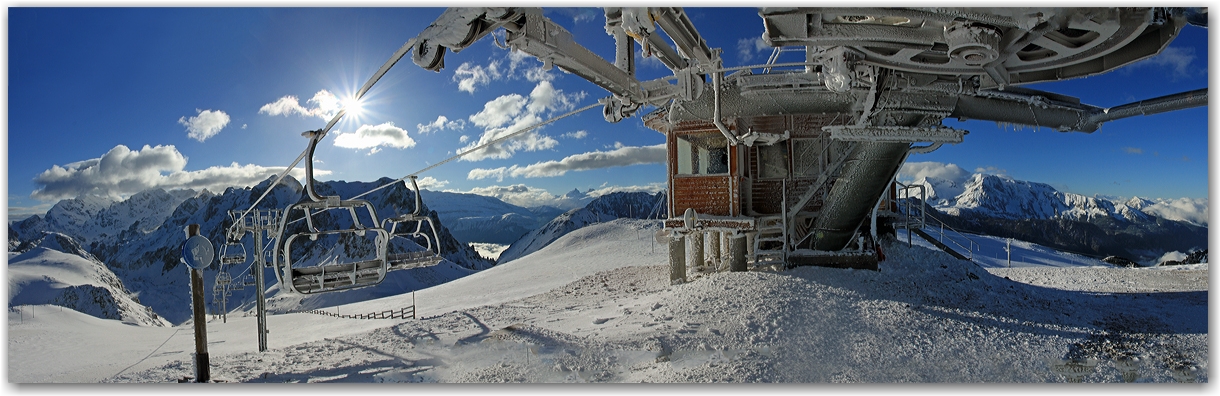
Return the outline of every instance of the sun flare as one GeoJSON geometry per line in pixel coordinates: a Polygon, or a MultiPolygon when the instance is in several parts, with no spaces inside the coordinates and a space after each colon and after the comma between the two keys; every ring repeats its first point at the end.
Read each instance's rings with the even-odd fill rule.
{"type": "Polygon", "coordinates": [[[355,117],[359,117],[362,113],[362,107],[363,105],[362,100],[353,97],[349,97],[342,100],[342,109],[348,114],[355,117]]]}

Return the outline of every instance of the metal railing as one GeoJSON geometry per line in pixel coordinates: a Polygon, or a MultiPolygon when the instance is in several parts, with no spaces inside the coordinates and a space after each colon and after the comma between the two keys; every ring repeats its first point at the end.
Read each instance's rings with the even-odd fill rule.
{"type": "MultiPolygon", "coordinates": [[[[902,198],[896,198],[897,202],[891,201],[892,207],[896,208],[906,218],[903,227],[908,229],[915,228],[923,229],[929,227],[929,219],[935,223],[931,225],[938,230],[938,241],[944,245],[946,239],[955,246],[966,251],[969,259],[973,261],[973,252],[977,250],[980,245],[960,231],[955,229],[933,215],[928,213],[929,206],[926,202],[926,191],[924,185],[908,185],[898,182],[894,182],[899,190],[906,192],[902,198]],[[908,191],[918,188],[919,192],[919,197],[912,196],[908,191]],[[966,241],[968,246],[964,246],[952,237],[956,236],[966,241]],[[950,233],[950,238],[945,238],[947,228],[950,233]],[[918,214],[913,206],[918,206],[917,210],[918,214]]],[[[908,231],[908,239],[911,237],[908,231]]]]}

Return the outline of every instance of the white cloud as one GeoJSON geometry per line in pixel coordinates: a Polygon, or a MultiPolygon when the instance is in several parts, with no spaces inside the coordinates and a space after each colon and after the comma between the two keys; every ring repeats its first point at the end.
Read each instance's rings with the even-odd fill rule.
{"type": "Polygon", "coordinates": [[[929,161],[927,162],[907,162],[902,165],[899,172],[899,177],[908,181],[918,180],[924,177],[934,177],[953,181],[961,185],[971,174],[956,164],[946,164],[938,162],[929,161]]]}
{"type": "Polygon", "coordinates": [[[498,127],[510,121],[515,117],[520,114],[528,100],[519,94],[509,94],[500,96],[484,104],[484,109],[469,117],[470,121],[475,125],[480,127],[489,128],[498,127]]]}
{"type": "Polygon", "coordinates": [[[748,62],[754,59],[756,54],[773,49],[760,37],[744,38],[738,40],[737,45],[739,59],[743,62],[748,62]]]}
{"type": "Polygon", "coordinates": [[[588,191],[586,194],[594,198],[617,192],[645,192],[654,194],[666,190],[666,184],[658,182],[645,185],[619,186],[606,186],[588,191]]]}
{"type": "Polygon", "coordinates": [[[438,180],[433,177],[429,176],[423,178],[417,179],[416,182],[420,189],[425,189],[434,190],[442,188],[450,183],[446,180],[438,180]]]}
{"type": "Polygon", "coordinates": [[[1193,199],[1184,197],[1176,199],[1157,199],[1153,204],[1141,209],[1143,212],[1155,215],[1170,220],[1184,221],[1204,226],[1207,226],[1209,212],[1208,203],[1208,199],[1204,198],[1193,199]]]}
{"type": "Polygon", "coordinates": [[[476,180],[494,177],[501,182],[505,176],[532,178],[561,176],[570,171],[579,171],[653,163],[664,163],[666,156],[666,150],[664,144],[650,146],[638,147],[622,147],[608,152],[596,151],[569,156],[557,161],[549,161],[541,162],[522,167],[515,166],[487,169],[475,168],[468,173],[468,179],[476,180]]]}
{"type": "Polygon", "coordinates": [[[466,143],[471,138],[467,135],[463,135],[459,137],[459,142],[462,143],[466,143]]]}
{"type": "Polygon", "coordinates": [[[992,166],[985,167],[976,167],[973,173],[988,174],[998,176],[1004,178],[1009,178],[1006,169],[1003,169],[992,166]]]}
{"type": "MultiPolygon", "coordinates": [[[[484,128],[484,133],[476,140],[459,151],[466,152],[500,138],[542,121],[544,116],[550,116],[557,112],[571,110],[578,101],[584,98],[585,92],[569,94],[557,89],[548,81],[539,81],[527,98],[517,94],[504,95],[485,103],[484,109],[469,117],[472,124],[484,128]]],[[[510,158],[516,151],[534,151],[550,149],[557,145],[558,141],[548,136],[539,134],[536,129],[503,142],[479,150],[463,157],[464,161],[476,161],[489,158],[500,159],[510,158]]]]}
{"type": "Polygon", "coordinates": [[[574,139],[582,139],[588,135],[587,131],[583,130],[578,130],[580,131],[568,132],[560,136],[567,138],[574,139]]]}
{"type": "Polygon", "coordinates": [[[288,116],[294,114],[302,116],[307,116],[318,117],[325,120],[333,118],[342,107],[342,101],[327,90],[320,90],[311,98],[306,103],[314,105],[311,107],[305,107],[300,104],[298,98],[293,95],[287,95],[280,98],[274,102],[263,105],[258,112],[261,114],[267,114],[273,116],[288,116]]]}
{"type": "Polygon", "coordinates": [[[1153,265],[1158,265],[1165,262],[1170,261],[1181,261],[1187,259],[1187,254],[1182,252],[1176,251],[1167,252],[1150,264],[1153,265]]]}
{"type": "Polygon", "coordinates": [[[1142,154],[1143,150],[1141,148],[1131,147],[1123,147],[1122,150],[1127,153],[1130,154],[1142,154]]]}
{"type": "Polygon", "coordinates": [[[421,134],[425,134],[440,131],[447,129],[452,130],[461,130],[465,128],[466,120],[461,119],[451,120],[441,114],[436,120],[428,124],[417,124],[417,128],[421,134]]]}
{"type": "Polygon", "coordinates": [[[523,184],[503,186],[476,187],[468,191],[446,190],[452,192],[467,193],[495,197],[505,202],[523,207],[554,206],[560,207],[563,199],[543,189],[527,186],[523,184]]]}
{"type": "Polygon", "coordinates": [[[230,121],[230,117],[224,112],[220,110],[202,110],[196,109],[198,115],[188,118],[182,117],[177,121],[186,127],[188,133],[188,137],[202,142],[220,132],[230,121]]]}
{"type": "MultiPolygon", "coordinates": [[[[490,60],[486,66],[465,62],[455,69],[452,80],[458,83],[459,91],[472,93],[494,81],[505,80],[517,80],[523,78],[531,82],[552,81],[556,76],[544,69],[542,62],[532,56],[522,52],[513,50],[506,52],[503,58],[490,60]],[[506,59],[508,64],[506,71],[504,65],[506,59]]],[[[493,32],[497,39],[503,41],[502,32],[493,32]]]]}
{"type": "Polygon", "coordinates": [[[489,84],[493,80],[499,80],[502,76],[499,70],[499,61],[493,61],[485,67],[467,62],[462,63],[454,72],[453,80],[458,82],[458,90],[474,94],[478,86],[489,84]]]}
{"type": "Polygon", "coordinates": [[[1138,62],[1130,67],[1132,69],[1143,67],[1169,68],[1173,71],[1172,75],[1174,78],[1187,77],[1199,72],[1206,73],[1206,65],[1200,69],[1194,69],[1191,66],[1196,58],[1195,50],[1191,47],[1167,47],[1159,54],[1151,58],[1138,62]]]}
{"type": "Polygon", "coordinates": [[[243,124],[241,128],[242,129],[244,130],[247,129],[248,124],[247,126],[247,124],[243,124]]]}
{"type": "Polygon", "coordinates": [[[403,129],[396,127],[391,121],[378,125],[363,125],[354,132],[350,133],[338,133],[334,141],[334,145],[340,147],[358,149],[372,148],[371,154],[380,150],[379,146],[387,146],[402,149],[413,147],[416,143],[403,129]]]}
{"type": "MultiPolygon", "coordinates": [[[[119,199],[150,188],[176,189],[180,188],[205,189],[220,191],[227,187],[251,186],[283,171],[285,167],[265,167],[251,164],[241,165],[234,163],[228,166],[215,166],[197,171],[184,171],[188,160],[173,145],[152,147],[145,145],[142,149],[134,151],[123,145],[118,145],[100,157],[61,166],[57,165],[39,174],[33,181],[40,187],[31,194],[32,198],[45,201],[71,198],[87,194],[104,196],[114,199],[119,199]]],[[[296,169],[291,174],[299,178],[303,176],[303,170],[296,169]]],[[[316,175],[329,175],[329,171],[315,170],[316,175]]]]}

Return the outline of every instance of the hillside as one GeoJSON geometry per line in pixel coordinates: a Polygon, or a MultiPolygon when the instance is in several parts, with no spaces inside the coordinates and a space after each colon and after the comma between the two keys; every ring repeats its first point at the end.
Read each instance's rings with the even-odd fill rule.
{"type": "MultiPolygon", "coordinates": [[[[231,222],[227,215],[230,210],[245,210],[269,187],[270,179],[253,187],[228,189],[220,194],[204,191],[185,198],[168,211],[163,208],[185,194],[174,195],[153,190],[107,206],[88,199],[63,200],[43,218],[34,217],[11,225],[18,246],[29,241],[21,239],[36,235],[43,229],[64,229],[61,219],[73,219],[83,224],[111,224],[129,229],[120,233],[122,237],[111,237],[109,232],[91,232],[89,228],[75,229],[81,235],[66,234],[77,240],[161,317],[172,323],[182,323],[190,317],[188,270],[180,262],[180,250],[185,237],[184,229],[187,224],[200,224],[200,233],[216,244],[223,243],[225,230],[231,222]],[[161,218],[144,213],[167,213],[159,227],[141,226],[139,221],[110,221],[126,213],[138,219],[161,218]]],[[[441,255],[450,263],[435,269],[417,269],[394,275],[391,281],[373,288],[343,292],[327,297],[330,301],[346,302],[401,293],[448,281],[495,265],[467,245],[456,241],[438,219],[441,255]]],[[[334,259],[367,248],[368,240],[353,239],[340,243],[334,237],[313,243],[294,243],[292,255],[306,265],[334,259]]],[[[413,193],[399,182],[392,186],[365,197],[383,218],[393,214],[410,212],[414,207],[413,193]]],[[[288,177],[259,204],[260,209],[282,209],[302,199],[304,190],[295,179],[288,177]]],[[[393,181],[385,178],[371,183],[335,181],[317,184],[319,194],[351,197],[393,181]]],[[[350,228],[353,222],[348,214],[329,211],[314,216],[315,224],[324,229],[350,228]]],[[[227,306],[232,307],[253,303],[253,288],[235,291],[227,306]]],[[[253,258],[251,253],[245,263],[225,269],[235,278],[246,276],[253,258]]],[[[216,264],[204,271],[205,285],[212,285],[220,266],[216,264]]],[[[323,303],[316,296],[297,300],[302,306],[316,307],[323,303]]],[[[269,288],[277,281],[273,271],[268,267],[265,277],[269,288]]],[[[422,250],[413,242],[397,242],[403,250],[422,250]]],[[[242,241],[249,249],[253,249],[253,237],[247,233],[242,241]]],[[[220,309],[220,304],[209,296],[209,309],[220,309]]],[[[425,202],[424,211],[430,213],[425,202]]],[[[282,304],[282,309],[293,309],[282,304]]]]}
{"type": "MultiPolygon", "coordinates": [[[[255,353],[253,316],[208,323],[213,379],[229,382],[985,382],[1141,382],[1208,381],[1206,266],[1180,269],[1068,268],[982,269],[939,252],[887,241],[880,272],[806,267],[780,272],[717,273],[672,286],[666,282],[665,249],[652,246],[656,222],[621,219],[584,227],[519,260],[416,293],[333,307],[344,313],[374,312],[418,303],[420,320],[356,320],[301,313],[270,316],[270,352],[255,353]],[[1128,357],[1137,357],[1130,366],[1115,363],[1128,357]]],[[[12,381],[172,382],[191,374],[189,331],[151,331],[146,327],[114,328],[97,319],[82,319],[41,307],[23,307],[42,311],[21,325],[10,320],[10,357],[32,363],[13,372],[12,381]],[[39,333],[51,337],[75,337],[90,353],[54,346],[36,351],[24,343],[39,333]],[[71,358],[66,367],[52,363],[71,358]]]]}
{"type": "Polygon", "coordinates": [[[102,319],[109,319],[146,326],[168,326],[169,322],[161,318],[129,291],[118,277],[71,238],[63,234],[49,233],[23,247],[23,252],[9,257],[7,269],[8,279],[8,306],[52,304],[102,319]]]}
{"type": "Polygon", "coordinates": [[[666,204],[664,193],[651,194],[640,192],[617,192],[598,197],[582,208],[572,209],[524,235],[501,253],[498,262],[506,263],[539,250],[572,231],[589,225],[621,218],[656,219],[665,216],[666,204]]]}

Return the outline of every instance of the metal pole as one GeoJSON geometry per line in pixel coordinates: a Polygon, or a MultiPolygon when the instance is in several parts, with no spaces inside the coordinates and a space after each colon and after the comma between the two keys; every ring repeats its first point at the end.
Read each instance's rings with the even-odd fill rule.
{"type": "Polygon", "coordinates": [[[267,351],[267,333],[264,283],[265,261],[264,255],[262,252],[262,236],[265,231],[263,213],[260,211],[255,213],[254,232],[256,259],[257,269],[254,274],[256,286],[256,311],[257,321],[258,343],[259,352],[263,352],[267,351]]]}
{"type": "Polygon", "coordinates": [[[1007,262],[1008,268],[1011,268],[1011,238],[1007,238],[1006,240],[1007,244],[1005,249],[1007,253],[1007,262]]]}
{"type": "MultiPolygon", "coordinates": [[[[210,382],[210,366],[207,348],[205,305],[203,292],[204,286],[202,269],[190,269],[195,339],[195,365],[197,377],[195,382],[210,382]]],[[[199,234],[199,224],[188,224],[186,231],[187,237],[189,238],[199,234]]]]}

